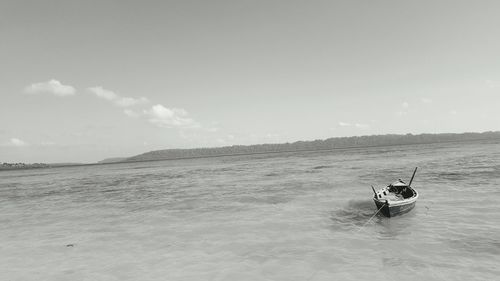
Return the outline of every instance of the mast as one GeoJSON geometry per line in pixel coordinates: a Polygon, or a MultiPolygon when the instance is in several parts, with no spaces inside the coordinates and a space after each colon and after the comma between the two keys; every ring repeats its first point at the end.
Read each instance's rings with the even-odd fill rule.
{"type": "Polygon", "coordinates": [[[410,187],[413,180],[418,167],[416,167],[414,171],[410,181],[408,185],[408,187],[410,187]]]}

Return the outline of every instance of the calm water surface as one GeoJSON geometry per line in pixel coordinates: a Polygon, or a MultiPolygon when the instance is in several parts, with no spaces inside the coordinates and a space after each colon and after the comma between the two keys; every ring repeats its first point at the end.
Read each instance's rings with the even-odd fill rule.
{"type": "Polygon", "coordinates": [[[299,153],[214,158],[0,172],[0,280],[369,280],[496,280],[500,274],[500,141],[421,145],[299,153]],[[415,166],[419,167],[413,186],[421,193],[416,208],[406,215],[389,219],[377,216],[369,220],[376,211],[370,186],[380,187],[400,178],[408,180],[415,166]]]}

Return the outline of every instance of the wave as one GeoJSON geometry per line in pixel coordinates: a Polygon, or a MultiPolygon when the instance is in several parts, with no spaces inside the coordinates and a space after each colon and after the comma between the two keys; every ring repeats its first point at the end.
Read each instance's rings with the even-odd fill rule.
{"type": "Polygon", "coordinates": [[[374,204],[372,200],[350,200],[347,205],[331,213],[330,220],[334,223],[333,228],[337,228],[338,227],[342,229],[348,228],[359,227],[363,226],[376,212],[374,204]]]}

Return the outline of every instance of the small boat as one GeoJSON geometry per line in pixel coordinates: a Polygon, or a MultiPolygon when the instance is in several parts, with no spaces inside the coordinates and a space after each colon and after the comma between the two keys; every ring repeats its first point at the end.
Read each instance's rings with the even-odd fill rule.
{"type": "Polygon", "coordinates": [[[403,214],[408,212],[413,209],[415,205],[418,198],[418,194],[416,190],[410,186],[414,178],[417,168],[415,169],[408,185],[400,179],[397,181],[387,186],[376,191],[372,185],[372,189],[374,193],[374,197],[373,199],[377,207],[378,211],[382,213],[385,217],[391,217],[403,214]]]}

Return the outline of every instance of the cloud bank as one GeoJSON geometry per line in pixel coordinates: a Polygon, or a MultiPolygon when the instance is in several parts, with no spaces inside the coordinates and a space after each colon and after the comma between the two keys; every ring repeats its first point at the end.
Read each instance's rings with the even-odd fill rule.
{"type": "MultiPolygon", "coordinates": [[[[146,118],[152,124],[158,127],[165,128],[192,129],[204,129],[200,124],[190,117],[187,111],[181,108],[168,108],[160,104],[157,104],[148,109],[141,112],[137,110],[131,110],[130,107],[138,105],[143,105],[150,102],[147,98],[143,97],[137,98],[120,96],[120,95],[112,91],[99,86],[86,88],[88,91],[101,99],[108,101],[116,106],[124,108],[123,113],[129,117],[138,118],[146,118]]],[[[25,92],[30,94],[49,93],[58,96],[69,96],[77,94],[75,88],[69,85],[64,85],[57,80],[52,79],[46,82],[35,83],[26,87],[25,92]]],[[[28,143],[16,138],[13,138],[4,145],[15,146],[24,146],[28,143]]],[[[204,128],[208,131],[213,132],[217,130],[216,128],[204,128]]]]}
{"type": "Polygon", "coordinates": [[[105,89],[100,86],[87,88],[87,90],[99,98],[106,100],[117,106],[124,108],[123,113],[129,117],[136,118],[145,118],[149,122],[154,125],[161,128],[194,129],[202,129],[201,125],[189,116],[189,114],[185,109],[179,108],[168,108],[161,104],[157,104],[148,109],[141,111],[129,109],[131,107],[137,105],[143,105],[150,102],[147,98],[143,97],[138,98],[124,97],[110,90],[105,89]]]}
{"type": "Polygon", "coordinates": [[[18,138],[12,137],[14,138],[10,138],[7,142],[0,143],[0,146],[15,147],[22,147],[30,145],[26,142],[18,138]]]}
{"type": "Polygon", "coordinates": [[[88,92],[89,91],[97,96],[97,97],[111,102],[117,106],[122,107],[130,107],[135,105],[148,103],[149,101],[147,98],[143,97],[137,98],[127,97],[123,97],[119,95],[112,91],[103,88],[99,86],[95,86],[97,87],[92,87],[88,88],[88,92]]]}
{"type": "Polygon", "coordinates": [[[354,124],[346,122],[340,121],[338,123],[339,126],[344,127],[354,127],[360,129],[365,129],[369,128],[369,126],[368,124],[360,123],[354,123],[354,124]]]}
{"type": "Polygon", "coordinates": [[[51,94],[62,97],[75,95],[76,93],[75,88],[69,85],[63,85],[60,81],[53,79],[46,82],[35,83],[28,86],[24,89],[26,93],[31,94],[40,94],[44,93],[51,94]]]}
{"type": "Polygon", "coordinates": [[[167,108],[160,104],[158,104],[151,107],[151,109],[144,111],[144,115],[148,116],[148,121],[153,124],[159,127],[168,128],[188,128],[192,129],[201,127],[200,124],[188,116],[189,115],[187,111],[183,109],[179,108],[167,108]]]}

